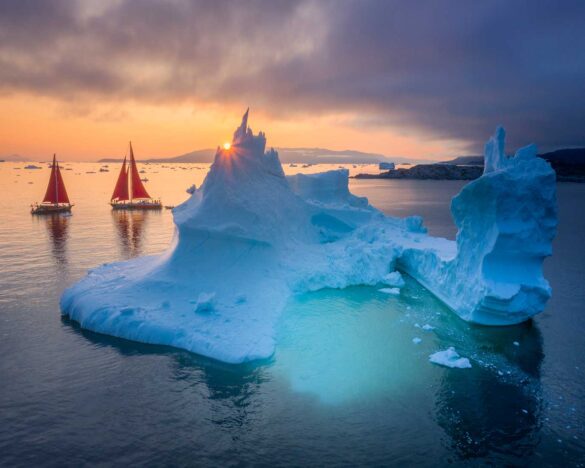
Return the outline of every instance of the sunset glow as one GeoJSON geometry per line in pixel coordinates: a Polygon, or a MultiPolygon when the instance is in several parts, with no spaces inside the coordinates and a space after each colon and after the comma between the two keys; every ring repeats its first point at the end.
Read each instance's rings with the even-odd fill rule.
{"type": "MultiPolygon", "coordinates": [[[[533,12],[533,7],[519,6],[503,18],[474,8],[454,9],[450,26],[433,20],[434,14],[420,16],[416,5],[401,8],[399,15],[385,2],[370,4],[363,15],[359,2],[335,9],[327,2],[260,3],[231,9],[230,26],[219,36],[212,34],[225,24],[225,16],[214,5],[171,1],[171,6],[156,0],[144,7],[126,0],[107,2],[88,1],[57,6],[50,2],[2,10],[0,25],[3,32],[0,55],[4,61],[0,77],[0,158],[16,154],[35,161],[57,152],[66,161],[93,161],[106,157],[120,157],[120,149],[131,134],[140,145],[144,157],[171,157],[202,149],[212,149],[223,139],[244,108],[253,107],[255,125],[270,133],[268,145],[277,148],[320,148],[350,150],[426,160],[443,160],[460,155],[481,153],[485,138],[500,123],[510,131],[512,148],[531,140],[542,150],[583,145],[582,116],[573,104],[583,78],[571,75],[581,69],[580,44],[566,39],[571,26],[553,22],[551,49],[546,49],[550,66],[541,67],[543,57],[533,58],[534,45],[544,39],[525,17],[548,18],[555,10],[552,5],[533,12]],[[484,56],[491,60],[493,47],[483,31],[514,28],[521,23],[527,31],[514,29],[522,41],[509,40],[510,53],[498,56],[495,63],[481,61],[484,56]],[[540,91],[531,107],[525,106],[527,82],[534,82],[540,91]],[[258,17],[257,34],[250,34],[248,20],[258,17]],[[417,31],[429,28],[434,47],[417,31]],[[522,67],[508,57],[526,57],[522,67]],[[550,80],[549,69],[558,70],[558,80],[550,80]],[[368,31],[356,38],[346,31],[368,31]],[[438,62],[434,49],[446,51],[438,62]],[[375,19],[392,18],[389,24],[375,19]],[[476,109],[490,109],[478,116],[476,109]],[[299,31],[307,32],[299,42],[299,31]],[[484,82],[469,77],[484,77],[484,82]]],[[[569,19],[579,30],[578,14],[569,19]]],[[[499,11],[495,4],[486,9],[499,11]]]]}
{"type": "Polygon", "coordinates": [[[223,147],[225,150],[229,150],[231,148],[231,144],[227,142],[223,144],[223,147]]]}

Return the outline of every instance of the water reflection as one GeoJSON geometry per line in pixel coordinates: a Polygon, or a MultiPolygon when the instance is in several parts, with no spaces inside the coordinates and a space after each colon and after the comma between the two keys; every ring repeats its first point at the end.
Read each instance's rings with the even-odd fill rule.
{"type": "Polygon", "coordinates": [[[70,217],[69,216],[58,214],[52,214],[41,217],[41,218],[44,223],[48,233],[51,245],[52,252],[58,266],[65,266],[67,263],[67,245],[70,217]]]}
{"type": "Polygon", "coordinates": [[[509,460],[509,456],[526,457],[534,454],[540,440],[540,431],[542,424],[542,394],[540,378],[540,370],[543,359],[543,350],[541,333],[531,321],[521,326],[494,328],[461,325],[463,336],[457,340],[461,348],[474,355],[477,363],[471,371],[445,370],[436,398],[436,420],[451,439],[451,447],[460,459],[466,460],[489,456],[494,459],[503,454],[503,460],[509,460]]]}
{"type": "Polygon", "coordinates": [[[182,397],[190,394],[192,398],[189,407],[195,414],[201,411],[199,399],[210,400],[208,420],[223,429],[238,428],[245,426],[257,413],[258,405],[254,403],[254,396],[258,394],[261,384],[267,380],[264,363],[249,363],[237,365],[227,364],[172,347],[146,344],[95,333],[81,328],[79,324],[63,316],[61,320],[64,325],[98,347],[115,350],[122,357],[164,356],[169,358],[169,372],[158,376],[159,383],[169,376],[171,382],[182,382],[184,391],[182,397]]]}
{"type": "Polygon", "coordinates": [[[150,216],[161,214],[148,211],[144,211],[140,210],[136,211],[126,210],[112,210],[111,214],[116,228],[121,253],[124,258],[131,258],[139,256],[143,253],[143,243],[145,231],[150,216]]]}
{"type": "Polygon", "coordinates": [[[270,362],[236,366],[223,364],[180,350],[131,342],[85,331],[64,318],[65,323],[96,345],[116,350],[121,356],[166,356],[165,369],[157,381],[160,397],[166,400],[164,387],[168,384],[173,407],[193,418],[205,412],[205,421],[226,434],[226,445],[245,436],[249,428],[265,418],[265,395],[274,392],[274,385],[266,387],[264,382],[277,383],[279,390],[277,399],[286,396],[287,417],[291,418],[310,401],[314,408],[334,416],[351,414],[358,426],[375,420],[387,431],[401,434],[392,441],[396,445],[415,438],[431,443],[439,427],[447,437],[446,450],[454,460],[509,459],[534,456],[542,434],[543,416],[540,375],[543,358],[543,346],[540,331],[533,323],[512,327],[493,328],[472,326],[459,319],[412,279],[406,278],[407,282],[400,297],[384,295],[369,287],[358,287],[341,290],[324,290],[298,297],[288,307],[278,328],[276,355],[270,362]],[[449,369],[433,365],[427,360],[430,353],[453,345],[460,354],[472,359],[473,369],[449,369]],[[415,337],[422,338],[421,344],[412,343],[415,337]],[[425,323],[435,328],[424,330],[425,323]]]}

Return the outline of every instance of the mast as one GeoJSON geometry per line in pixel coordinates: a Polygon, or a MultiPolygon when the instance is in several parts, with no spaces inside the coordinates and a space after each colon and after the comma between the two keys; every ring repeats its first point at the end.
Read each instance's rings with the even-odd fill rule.
{"type": "Polygon", "coordinates": [[[59,169],[56,160],[56,153],[54,153],[53,161],[53,165],[55,167],[56,165],[56,169],[54,173],[55,175],[55,200],[54,204],[56,205],[58,204],[59,196],[59,181],[57,177],[56,176],[58,169],[59,169]]]}
{"type": "Polygon", "coordinates": [[[130,160],[128,175],[129,197],[130,203],[132,203],[133,195],[133,186],[132,181],[133,169],[135,166],[135,162],[132,145],[130,140],[129,144],[130,160]]]}

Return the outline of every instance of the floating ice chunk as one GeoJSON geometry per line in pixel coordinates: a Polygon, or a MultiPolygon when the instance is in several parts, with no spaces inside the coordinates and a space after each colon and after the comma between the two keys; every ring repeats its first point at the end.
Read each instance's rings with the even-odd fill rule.
{"type": "Polygon", "coordinates": [[[404,279],[403,279],[401,274],[397,271],[395,271],[390,273],[385,276],[384,277],[382,282],[387,285],[392,287],[401,288],[405,285],[404,279]]]}
{"type": "Polygon", "coordinates": [[[451,368],[472,368],[469,359],[462,357],[457,353],[453,347],[450,347],[446,350],[437,352],[429,356],[430,362],[443,366],[451,368]]]}
{"type": "Polygon", "coordinates": [[[384,293],[384,294],[395,295],[400,295],[400,289],[398,288],[380,288],[382,289],[378,289],[378,291],[384,293]]]}
{"type": "Polygon", "coordinates": [[[422,339],[417,337],[416,337],[412,339],[413,344],[418,344],[422,342],[422,339]]]}
{"type": "Polygon", "coordinates": [[[436,328],[428,324],[426,324],[421,327],[421,328],[426,331],[430,331],[435,329],[436,328]]]}

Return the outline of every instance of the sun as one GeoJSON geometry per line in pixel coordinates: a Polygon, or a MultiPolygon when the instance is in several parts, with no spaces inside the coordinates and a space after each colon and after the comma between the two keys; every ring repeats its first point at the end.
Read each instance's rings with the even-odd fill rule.
{"type": "Polygon", "coordinates": [[[225,150],[229,150],[231,146],[231,144],[227,142],[223,144],[223,147],[225,150]]]}

